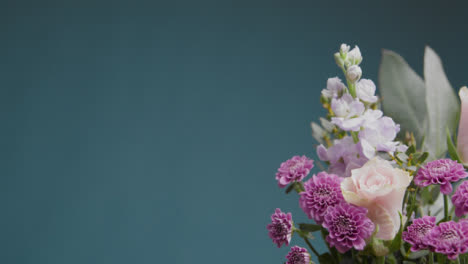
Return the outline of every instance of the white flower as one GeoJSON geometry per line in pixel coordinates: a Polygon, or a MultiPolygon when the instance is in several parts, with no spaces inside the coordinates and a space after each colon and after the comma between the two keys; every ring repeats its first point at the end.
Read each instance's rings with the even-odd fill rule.
{"type": "Polygon", "coordinates": [[[351,82],[356,82],[361,78],[362,72],[362,71],[360,67],[356,65],[351,65],[347,70],[346,75],[347,79],[351,82]]]}
{"type": "Polygon", "coordinates": [[[379,99],[375,95],[376,86],[372,80],[365,79],[361,79],[356,85],[356,93],[358,98],[365,102],[371,103],[375,103],[379,99]]]}
{"type": "Polygon", "coordinates": [[[345,89],[345,85],[342,82],[338,77],[333,77],[335,78],[329,78],[327,81],[327,88],[322,90],[322,95],[327,98],[335,98],[345,89]]]}

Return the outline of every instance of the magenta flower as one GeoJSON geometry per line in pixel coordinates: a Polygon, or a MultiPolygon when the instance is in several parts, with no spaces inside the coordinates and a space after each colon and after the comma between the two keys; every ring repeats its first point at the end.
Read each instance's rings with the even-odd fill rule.
{"type": "Polygon", "coordinates": [[[363,250],[366,244],[365,240],[371,236],[375,227],[371,220],[367,216],[367,208],[359,207],[345,203],[341,203],[343,204],[328,208],[322,226],[328,229],[329,234],[326,239],[330,246],[334,246],[340,253],[344,253],[353,247],[357,250],[363,250]]]}
{"type": "Polygon", "coordinates": [[[287,260],[286,264],[310,264],[310,256],[307,250],[304,248],[297,246],[295,246],[291,248],[290,252],[286,255],[287,260]]]}
{"type": "Polygon", "coordinates": [[[300,200],[299,202],[302,209],[310,219],[313,219],[316,223],[321,224],[323,221],[324,214],[326,213],[327,208],[332,207],[340,203],[345,202],[340,187],[340,185],[342,178],[334,174],[329,174],[325,172],[320,172],[308,180],[304,185],[305,191],[300,193],[300,200]]]}
{"type": "Polygon", "coordinates": [[[268,228],[270,238],[276,243],[279,249],[283,244],[289,245],[291,239],[292,233],[292,226],[293,226],[291,213],[284,214],[278,207],[274,213],[271,217],[271,223],[267,225],[267,230],[268,228]]]}
{"type": "Polygon", "coordinates": [[[461,217],[466,214],[468,213],[468,181],[464,181],[457,189],[452,197],[452,201],[454,206],[455,206],[455,212],[456,216],[461,217]]]}
{"type": "Polygon", "coordinates": [[[313,161],[305,156],[295,156],[290,159],[282,163],[276,174],[276,180],[278,180],[278,184],[280,188],[285,188],[290,182],[300,181],[310,173],[310,171],[314,166],[313,161]]]}
{"type": "Polygon", "coordinates": [[[446,255],[449,259],[454,260],[461,254],[468,252],[468,221],[462,221],[458,223],[453,221],[443,222],[436,226],[431,230],[427,236],[427,243],[431,251],[439,253],[446,255]]]}
{"type": "Polygon", "coordinates": [[[415,184],[421,187],[425,187],[434,184],[440,185],[440,189],[443,194],[450,194],[452,191],[452,187],[451,183],[467,177],[468,173],[464,169],[463,165],[453,160],[449,159],[442,159],[429,162],[424,166],[420,168],[416,175],[414,179],[415,184]]]}
{"type": "Polygon", "coordinates": [[[436,225],[436,218],[433,216],[425,216],[421,218],[414,219],[413,223],[409,226],[408,226],[407,230],[402,233],[403,240],[408,243],[412,245],[411,250],[416,251],[427,249],[428,247],[426,236],[436,225]]]}

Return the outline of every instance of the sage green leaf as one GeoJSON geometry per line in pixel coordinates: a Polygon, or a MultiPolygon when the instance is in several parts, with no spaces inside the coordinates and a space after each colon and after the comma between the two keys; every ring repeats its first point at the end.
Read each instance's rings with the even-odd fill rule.
{"type": "Polygon", "coordinates": [[[411,254],[407,257],[410,259],[420,259],[425,256],[429,254],[429,251],[427,250],[422,250],[418,251],[409,253],[411,254]]]}
{"type": "Polygon", "coordinates": [[[421,144],[423,136],[427,128],[427,110],[425,98],[425,85],[423,80],[407,63],[401,56],[394,52],[387,50],[383,50],[382,56],[382,60],[379,71],[379,87],[382,98],[382,107],[385,114],[393,119],[396,123],[400,124],[401,130],[399,134],[399,139],[403,138],[406,132],[413,132],[417,143],[421,144]]]}
{"type": "Polygon", "coordinates": [[[426,101],[428,113],[428,132],[425,141],[425,148],[430,154],[429,159],[431,160],[444,157],[447,151],[446,134],[444,130],[447,128],[451,131],[455,131],[457,126],[457,116],[460,106],[456,95],[445,74],[440,58],[430,47],[426,46],[424,58],[424,74],[426,90],[426,101]]]}

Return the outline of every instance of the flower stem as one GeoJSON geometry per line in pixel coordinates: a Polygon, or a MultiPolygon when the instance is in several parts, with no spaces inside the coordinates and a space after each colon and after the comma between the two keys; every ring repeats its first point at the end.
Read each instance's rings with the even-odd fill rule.
{"type": "Polygon", "coordinates": [[[428,257],[429,258],[428,261],[429,264],[434,264],[433,260],[434,262],[434,259],[433,252],[429,252],[428,257]]]}
{"type": "Polygon", "coordinates": [[[311,250],[317,257],[318,259],[319,255],[319,254],[315,249],[310,242],[307,237],[304,237],[304,240],[311,250]]]}
{"type": "Polygon", "coordinates": [[[445,221],[449,221],[449,215],[448,210],[449,212],[448,203],[448,195],[445,195],[444,193],[444,219],[445,221]]]}
{"type": "Polygon", "coordinates": [[[376,258],[376,264],[385,264],[385,256],[380,256],[376,258]]]}
{"type": "Polygon", "coordinates": [[[356,89],[355,84],[348,82],[349,90],[350,93],[353,98],[356,98],[356,89]]]}

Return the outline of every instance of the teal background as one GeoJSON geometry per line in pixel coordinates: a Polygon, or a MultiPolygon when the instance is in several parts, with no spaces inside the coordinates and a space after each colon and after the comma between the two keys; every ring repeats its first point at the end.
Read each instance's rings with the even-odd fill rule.
{"type": "MultiPolygon", "coordinates": [[[[452,1],[284,1],[154,1],[1,1],[0,6],[0,118],[1,122],[0,221],[0,263],[69,264],[81,263],[282,263],[288,248],[277,249],[268,237],[265,227],[275,207],[292,212],[297,222],[306,220],[297,203],[297,195],[285,196],[275,183],[274,174],[280,163],[296,153],[316,158],[309,123],[324,114],[317,100],[327,78],[340,74],[331,57],[342,42],[359,45],[364,55],[362,66],[365,77],[376,80],[381,48],[391,49],[403,55],[417,71],[421,73],[424,45],[428,44],[436,50],[444,61],[447,74],[455,88],[468,83],[468,48],[466,6],[452,1]]],[[[292,244],[304,245],[300,240],[293,238],[292,244]]],[[[322,252],[324,247],[315,241],[322,252]]]]}

